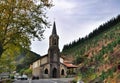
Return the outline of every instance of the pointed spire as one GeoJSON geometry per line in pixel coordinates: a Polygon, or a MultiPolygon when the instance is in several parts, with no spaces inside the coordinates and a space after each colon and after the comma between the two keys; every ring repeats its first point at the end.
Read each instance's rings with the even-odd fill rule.
{"type": "Polygon", "coordinates": [[[56,28],[55,20],[53,26],[52,34],[57,35],[56,28]]]}

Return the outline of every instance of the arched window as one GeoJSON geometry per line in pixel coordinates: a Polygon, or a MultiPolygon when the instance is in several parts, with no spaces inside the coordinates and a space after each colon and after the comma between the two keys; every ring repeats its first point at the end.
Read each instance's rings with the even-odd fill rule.
{"type": "Polygon", "coordinates": [[[48,74],[48,69],[46,68],[44,73],[47,74],[48,74]]]}
{"type": "Polygon", "coordinates": [[[61,75],[64,75],[64,69],[61,70],[61,75]]]}

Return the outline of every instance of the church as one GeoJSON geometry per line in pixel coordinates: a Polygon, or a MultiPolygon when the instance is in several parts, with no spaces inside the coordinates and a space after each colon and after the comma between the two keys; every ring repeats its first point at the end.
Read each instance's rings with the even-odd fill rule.
{"type": "Polygon", "coordinates": [[[43,56],[42,56],[34,62],[31,64],[30,68],[32,69],[32,73],[34,77],[45,78],[58,78],[65,77],[69,74],[71,73],[75,73],[77,68],[77,66],[72,64],[72,62],[64,60],[64,58],[62,58],[60,53],[59,46],[59,36],[57,34],[55,21],[53,24],[53,28],[51,36],[49,38],[49,45],[48,54],[47,54],[43,56]]]}

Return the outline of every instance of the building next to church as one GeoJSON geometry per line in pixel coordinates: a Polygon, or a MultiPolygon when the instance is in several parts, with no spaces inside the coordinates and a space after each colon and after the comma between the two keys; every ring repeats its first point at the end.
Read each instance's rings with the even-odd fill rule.
{"type": "Polygon", "coordinates": [[[52,33],[50,37],[49,38],[49,45],[48,54],[45,55],[40,57],[39,59],[32,63],[31,67],[33,76],[35,77],[44,78],[58,78],[67,76],[68,73],[75,72],[75,71],[77,67],[78,66],[73,65],[71,62],[67,61],[66,61],[61,57],[59,47],[59,36],[57,35],[56,26],[55,22],[54,21],[52,33]]]}

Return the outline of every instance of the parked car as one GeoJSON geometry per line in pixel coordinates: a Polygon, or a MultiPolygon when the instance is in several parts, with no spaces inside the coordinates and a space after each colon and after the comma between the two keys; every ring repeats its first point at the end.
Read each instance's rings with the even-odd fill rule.
{"type": "Polygon", "coordinates": [[[17,80],[21,80],[22,76],[19,76],[18,75],[17,80]]]}
{"type": "Polygon", "coordinates": [[[22,75],[21,80],[27,80],[28,79],[27,75],[22,75]]]}
{"type": "Polygon", "coordinates": [[[23,76],[19,76],[18,75],[17,80],[27,80],[28,79],[27,75],[21,75],[23,76]]]}

